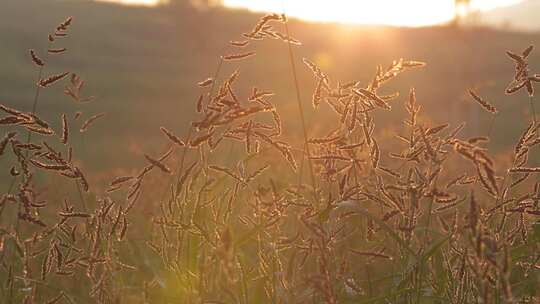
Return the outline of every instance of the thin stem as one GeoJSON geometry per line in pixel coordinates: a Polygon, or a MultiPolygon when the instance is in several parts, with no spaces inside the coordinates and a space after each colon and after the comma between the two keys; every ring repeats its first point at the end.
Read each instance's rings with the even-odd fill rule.
{"type": "MultiPolygon", "coordinates": [[[[499,190],[500,193],[497,196],[496,201],[496,205],[498,205],[503,202],[505,198],[509,191],[505,191],[505,190],[507,186],[508,179],[510,176],[510,171],[509,168],[506,172],[501,185],[502,185],[499,190]]],[[[516,163],[516,157],[517,157],[516,153],[514,153],[512,159],[511,165],[510,169],[514,167],[516,163]]]]}
{"type": "MultiPolygon", "coordinates": [[[[180,181],[181,175],[183,168],[185,160],[187,153],[189,142],[191,139],[191,138],[193,131],[193,127],[190,127],[188,131],[188,133],[186,137],[186,145],[183,150],[182,155],[179,161],[177,174],[177,186],[180,181]]],[[[167,188],[164,193],[164,194],[168,192],[167,188]]],[[[179,190],[180,189],[176,189],[177,193],[179,190]]]]}
{"type": "MultiPolygon", "coordinates": [[[[87,212],[87,208],[85,200],[83,193],[81,189],[81,185],[78,179],[75,179],[74,182],[75,182],[79,197],[81,204],[82,207],[84,212],[87,212]]],[[[81,142],[82,150],[85,151],[86,151],[85,144],[85,138],[83,133],[81,136],[81,142]]]]}
{"type": "MultiPolygon", "coordinates": [[[[420,301],[422,294],[422,282],[424,278],[424,272],[423,265],[424,264],[420,263],[417,265],[418,277],[418,278],[416,286],[415,285],[416,291],[416,302],[414,303],[420,303],[420,301]]],[[[431,223],[432,212],[433,202],[433,198],[432,196],[429,203],[427,219],[424,236],[424,244],[427,248],[427,246],[429,242],[429,231],[431,223]]],[[[424,248],[421,250],[425,250],[425,246],[424,248]]]]}
{"type": "MultiPolygon", "coordinates": [[[[33,101],[32,108],[32,114],[36,114],[41,88],[39,85],[36,85],[36,88],[33,101]]],[[[7,193],[10,194],[13,189],[14,186],[17,178],[17,176],[13,176],[12,180],[8,189],[7,193]]],[[[42,77],[44,68],[44,65],[41,65],[39,69],[36,84],[39,82],[42,77]]],[[[17,217],[16,222],[16,231],[18,234],[19,228],[19,224],[20,220],[18,215],[17,217]]],[[[32,132],[28,130],[27,137],[27,143],[29,143],[31,139],[32,132]]],[[[25,158],[28,158],[29,152],[30,151],[26,149],[25,158]]],[[[21,207],[19,203],[17,213],[20,213],[21,207]]]]}
{"type": "MultiPolygon", "coordinates": [[[[38,102],[40,94],[41,88],[38,84],[36,88],[34,95],[32,109],[32,114],[35,114],[37,109],[38,102]]],[[[16,175],[15,177],[13,177],[8,188],[7,193],[10,194],[14,187],[17,177],[16,175]]],[[[40,66],[36,83],[42,78],[43,72],[43,66],[40,66]]],[[[29,143],[31,139],[32,132],[28,131],[27,135],[27,139],[26,142],[29,143]]],[[[28,157],[29,150],[26,150],[25,156],[28,157]]]]}
{"type": "Polygon", "coordinates": [[[488,128],[487,137],[490,137],[494,128],[495,123],[498,116],[497,114],[496,114],[492,116],[489,127],[488,128]]]}
{"type": "Polygon", "coordinates": [[[301,152],[302,152],[301,156],[302,155],[299,168],[298,179],[298,189],[300,189],[302,184],[302,178],[304,173],[305,155],[306,148],[304,147],[301,152]]]}
{"type": "MultiPolygon", "coordinates": [[[[37,79],[35,83],[36,87],[33,100],[32,107],[32,114],[36,114],[41,88],[37,83],[39,82],[43,75],[44,65],[41,65],[38,71],[37,79]]],[[[15,221],[15,229],[16,235],[19,235],[20,223],[20,218],[18,214],[21,212],[21,204],[18,204],[16,220],[15,221]]],[[[7,194],[10,194],[14,187],[18,176],[13,176],[7,191],[7,194]]],[[[13,293],[13,285],[11,284],[10,288],[9,303],[12,303],[13,293]]],[[[26,142],[29,143],[31,139],[32,132],[28,130],[26,142]]],[[[26,150],[25,154],[25,158],[28,158],[29,150],[26,150]]]]}
{"type": "MultiPolygon", "coordinates": [[[[181,158],[179,162],[178,169],[177,184],[177,186],[180,181],[181,175],[185,161],[186,156],[189,148],[189,142],[193,133],[195,127],[191,126],[190,126],[187,137],[186,138],[186,145],[184,148],[181,158]]],[[[224,62],[223,57],[220,57],[220,59],[217,67],[213,77],[213,81],[210,90],[208,94],[209,102],[215,90],[215,86],[217,78],[218,77],[224,62]]],[[[176,190],[178,194],[179,189],[176,189],[176,190]]]]}
{"type": "Polygon", "coordinates": [[[75,180],[75,182],[77,189],[80,201],[81,201],[81,204],[83,208],[84,213],[85,212],[87,212],[87,209],[84,197],[81,188],[80,184],[78,180],[75,180]]]}
{"type": "MultiPolygon", "coordinates": [[[[32,108],[32,114],[36,114],[39,99],[41,90],[41,86],[37,85],[36,84],[36,88],[33,101],[32,108]]],[[[42,78],[44,66],[40,66],[36,83],[42,78]]],[[[31,139],[32,133],[33,132],[29,131],[27,133],[27,143],[29,143],[31,139]]],[[[27,149],[26,154],[27,157],[29,152],[29,151],[27,149]]]]}
{"type": "Polygon", "coordinates": [[[537,121],[536,116],[536,110],[534,104],[533,96],[530,95],[529,97],[530,101],[530,106],[532,119],[535,125],[536,125],[537,121]]]}
{"type": "MultiPolygon", "coordinates": [[[[502,188],[500,189],[501,193],[498,197],[496,203],[498,204],[504,201],[505,195],[506,195],[505,190],[508,179],[508,178],[510,174],[509,170],[507,170],[502,183],[502,188]]],[[[531,115],[534,124],[535,126],[537,122],[536,117],[536,113],[533,101],[533,96],[530,96],[531,115]]],[[[514,167],[516,162],[516,156],[518,156],[514,153],[512,161],[512,166],[510,167],[514,167]]]]}
{"type": "MultiPolygon", "coordinates": [[[[296,95],[297,102],[299,110],[303,133],[305,150],[307,155],[310,172],[311,181],[315,197],[319,202],[316,186],[315,176],[313,167],[308,139],[308,134],[306,125],[306,121],[300,92],[296,66],[294,60],[294,56],[291,42],[288,39],[287,43],[288,47],[288,53],[290,61],[292,74],[295,87],[296,95]]],[[[287,37],[291,37],[290,32],[288,26],[288,22],[285,22],[284,25],[287,37]]]]}

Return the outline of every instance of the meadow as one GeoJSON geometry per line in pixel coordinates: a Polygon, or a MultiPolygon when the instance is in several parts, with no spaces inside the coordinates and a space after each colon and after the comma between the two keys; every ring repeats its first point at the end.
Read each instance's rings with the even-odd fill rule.
{"type": "Polygon", "coordinates": [[[540,53],[534,47],[540,35],[451,26],[412,29],[304,23],[279,14],[260,15],[217,8],[194,8],[185,3],[174,7],[134,8],[86,2],[5,1],[2,5],[11,13],[0,19],[0,38],[7,46],[0,50],[4,63],[0,96],[0,185],[0,298],[3,303],[534,303],[538,302],[540,222],[540,125],[536,113],[540,106],[534,91],[540,81],[540,53]]]}

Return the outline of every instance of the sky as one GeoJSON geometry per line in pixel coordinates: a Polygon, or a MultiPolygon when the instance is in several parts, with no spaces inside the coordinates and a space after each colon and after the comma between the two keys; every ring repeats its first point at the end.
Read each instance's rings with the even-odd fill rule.
{"type": "MultiPolygon", "coordinates": [[[[401,26],[421,26],[442,23],[450,20],[454,17],[455,11],[454,0],[287,0],[285,10],[288,15],[312,21],[330,21],[359,24],[377,24],[401,26]]],[[[258,11],[283,12],[283,0],[225,0],[225,4],[234,7],[246,7],[258,11]]],[[[472,0],[472,9],[479,10],[487,10],[506,5],[516,4],[520,0],[472,0]]]]}
{"type": "MultiPolygon", "coordinates": [[[[432,25],[446,22],[452,19],[455,14],[454,0],[223,0],[226,6],[239,7],[261,12],[276,12],[281,13],[285,10],[287,15],[310,21],[335,22],[359,24],[372,24],[402,26],[421,26],[432,25]]],[[[483,11],[520,2],[520,0],[472,0],[472,9],[483,11]]],[[[102,1],[119,2],[127,4],[152,5],[160,0],[100,0],[102,1]]]]}

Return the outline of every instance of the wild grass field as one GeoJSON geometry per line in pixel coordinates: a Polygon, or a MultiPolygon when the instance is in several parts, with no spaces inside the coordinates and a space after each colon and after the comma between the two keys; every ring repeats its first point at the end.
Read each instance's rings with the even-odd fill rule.
{"type": "Polygon", "coordinates": [[[173,7],[141,8],[73,1],[4,0],[0,29],[4,67],[0,72],[0,186],[0,303],[537,303],[540,268],[540,160],[539,103],[535,93],[540,77],[539,35],[452,26],[411,29],[304,23],[279,14],[259,15],[220,8],[197,9],[187,4],[173,7]]]}

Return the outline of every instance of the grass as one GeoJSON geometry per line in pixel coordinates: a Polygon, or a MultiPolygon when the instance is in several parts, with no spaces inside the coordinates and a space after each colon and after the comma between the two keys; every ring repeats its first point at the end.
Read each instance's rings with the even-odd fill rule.
{"type": "MultiPolygon", "coordinates": [[[[193,96],[193,113],[182,128],[164,119],[151,126],[159,136],[159,147],[137,153],[117,151],[118,143],[99,143],[84,138],[106,136],[117,139],[118,127],[104,127],[112,119],[126,119],[114,112],[100,118],[99,102],[81,103],[80,96],[92,95],[70,68],[58,71],[56,63],[72,55],[71,51],[42,56],[48,49],[35,49],[45,66],[34,66],[40,75],[34,107],[3,105],[0,120],[3,132],[1,160],[13,185],[0,199],[0,279],[5,287],[0,294],[4,303],[482,303],[532,303],[538,300],[540,185],[536,160],[540,139],[534,111],[528,112],[536,84],[534,50],[528,50],[497,54],[510,68],[504,79],[531,83],[513,94],[512,112],[526,113],[518,135],[505,147],[496,147],[490,139],[511,137],[505,126],[504,90],[487,93],[485,88],[470,90],[469,107],[478,107],[477,127],[469,131],[457,122],[441,120],[441,111],[431,111],[421,99],[422,89],[410,89],[408,95],[390,83],[431,70],[431,62],[398,59],[380,66],[362,66],[377,73],[368,78],[339,80],[312,58],[299,56],[309,42],[303,41],[283,15],[266,15],[228,40],[248,42],[224,44],[217,65],[192,83],[193,96]],[[83,162],[79,155],[97,147],[122,159],[134,158],[132,170],[100,174],[101,161],[83,162]],[[254,82],[244,70],[261,69],[261,53],[269,48],[282,53],[283,73],[265,73],[263,83],[254,82]],[[270,89],[267,79],[287,79],[300,112],[283,114],[277,102],[283,95],[270,89]],[[71,102],[57,112],[43,106],[43,97],[71,85],[71,102]],[[300,73],[311,74],[312,93],[301,84],[300,73]],[[311,109],[302,96],[313,96],[311,109]],[[70,76],[43,79],[69,71],[70,76]],[[315,124],[318,115],[324,115],[323,123],[315,124]],[[527,89],[531,99],[521,97],[527,89]]],[[[82,38],[73,34],[77,21],[65,22],[50,30],[55,50],[82,38]]],[[[452,78],[424,84],[445,91],[454,85],[452,78]]],[[[138,128],[131,130],[139,139],[148,131],[138,128]]],[[[474,61],[463,58],[474,71],[474,61]]],[[[151,104],[142,109],[152,111],[151,104]]]]}
{"type": "MultiPolygon", "coordinates": [[[[5,59],[0,75],[4,88],[0,93],[0,99],[9,105],[30,110],[35,73],[23,50],[46,48],[45,31],[65,16],[72,15],[78,20],[73,32],[78,38],[64,42],[70,54],[50,63],[51,71],[71,70],[84,76],[89,94],[95,95],[97,102],[85,105],[83,110],[108,112],[115,120],[106,118],[108,124],[97,126],[94,132],[102,136],[87,136],[87,145],[114,145],[118,151],[132,154],[134,150],[157,151],[160,144],[160,134],[153,126],[163,123],[174,126],[181,135],[188,131],[185,122],[193,120],[194,102],[199,96],[192,88],[193,84],[211,75],[218,57],[224,45],[255,22],[258,16],[246,12],[217,9],[202,11],[187,7],[156,9],[141,9],[91,2],[30,0],[25,2],[6,0],[3,8],[11,13],[0,20],[0,40],[11,42],[0,50],[0,56],[5,59]],[[113,127],[118,130],[111,136],[106,136],[106,130],[113,127]],[[33,20],[32,23],[21,24],[20,19],[33,20]],[[173,107],[178,110],[173,116],[168,109],[173,107]],[[133,32],[132,24],[137,24],[140,29],[133,32]],[[101,22],[95,23],[95,16],[99,16],[101,22]],[[34,14],[41,10],[48,14],[34,14]],[[140,129],[135,135],[133,129],[140,129]]],[[[522,113],[512,106],[520,100],[514,97],[504,98],[491,92],[503,90],[512,67],[499,58],[509,44],[520,48],[540,43],[537,34],[508,33],[479,28],[466,31],[447,27],[419,29],[343,27],[332,25],[305,24],[291,19],[290,28],[304,44],[297,54],[319,63],[335,77],[347,81],[354,79],[368,81],[374,71],[375,63],[385,63],[401,57],[421,59],[431,64],[421,73],[413,73],[390,84],[396,91],[405,92],[413,85],[417,88],[425,109],[438,115],[438,104],[451,104],[450,120],[457,124],[463,116],[478,117],[481,110],[467,102],[465,91],[476,85],[480,86],[479,93],[504,109],[500,122],[513,131],[511,136],[517,136],[521,129],[509,122],[520,119],[522,113]],[[443,88],[432,86],[432,82],[444,82],[453,79],[443,88]],[[370,48],[374,44],[380,45],[381,51],[370,48]],[[462,64],[454,64],[455,58],[462,58],[462,64]],[[438,48],[442,43],[448,45],[447,49],[438,48]]],[[[281,45],[263,41],[258,47],[258,59],[243,68],[245,79],[255,79],[258,84],[274,90],[280,97],[274,101],[284,116],[296,110],[296,106],[288,101],[296,97],[289,77],[266,77],[261,71],[274,74],[288,71],[291,65],[281,45]],[[264,65],[268,61],[274,61],[275,65],[264,65]]],[[[80,160],[94,165],[99,162],[103,173],[112,168],[116,170],[128,170],[137,164],[133,160],[119,157],[115,154],[95,151],[80,153],[80,160]]],[[[49,120],[55,118],[57,113],[75,105],[66,105],[65,99],[57,98],[62,90],[53,88],[40,97],[45,106],[40,115],[49,120]]],[[[316,127],[318,121],[331,122],[332,116],[306,108],[307,123],[316,127]]],[[[305,89],[307,99],[314,84],[307,69],[298,69],[299,85],[305,89]]],[[[512,143],[506,137],[494,135],[492,141],[498,153],[512,143]]],[[[296,130],[300,125],[292,118],[286,119],[287,129],[296,130]]],[[[391,115],[380,117],[381,122],[402,115],[401,109],[396,109],[391,115]]],[[[237,85],[240,91],[249,90],[250,83],[241,79],[237,85]]],[[[466,131],[472,137],[476,129],[471,126],[466,131]]],[[[533,65],[539,64],[536,56],[530,59],[533,65]]],[[[292,137],[299,134],[291,131],[285,135],[292,137]]],[[[437,119],[446,120],[441,114],[437,119]]]]}

